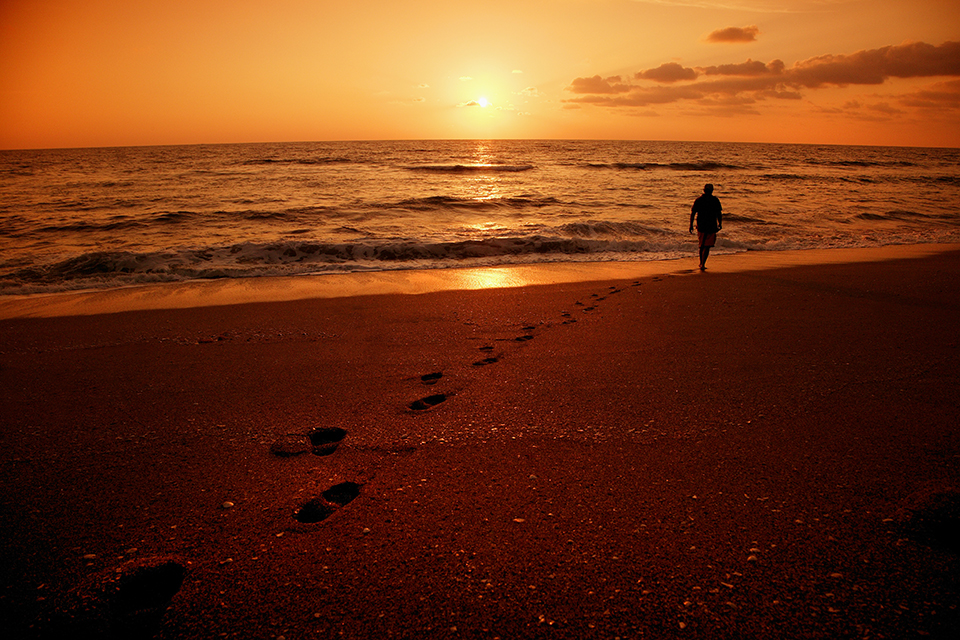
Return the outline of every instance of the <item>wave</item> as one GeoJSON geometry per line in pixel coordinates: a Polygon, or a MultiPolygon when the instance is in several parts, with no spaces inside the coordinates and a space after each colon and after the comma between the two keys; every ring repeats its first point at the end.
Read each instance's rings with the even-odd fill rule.
{"type": "Polygon", "coordinates": [[[804,163],[815,166],[842,167],[864,168],[875,167],[913,167],[918,165],[913,162],[901,160],[878,161],[864,160],[824,160],[808,158],[804,163]]]}
{"type": "Polygon", "coordinates": [[[176,212],[167,212],[158,214],[153,216],[152,220],[162,224],[169,224],[184,223],[196,218],[199,214],[189,211],[178,211],[176,212]]]}
{"type": "Polygon", "coordinates": [[[490,264],[510,262],[564,260],[577,256],[598,258],[612,254],[619,256],[647,254],[660,259],[667,253],[677,254],[682,250],[682,242],[663,234],[658,238],[652,229],[600,222],[587,226],[566,225],[554,234],[547,232],[537,235],[449,241],[416,241],[318,242],[289,240],[269,243],[248,242],[225,246],[139,253],[130,251],[96,251],[64,259],[47,265],[16,268],[0,275],[0,294],[20,294],[56,290],[113,287],[139,283],[371,270],[386,270],[459,266],[480,260],[490,264]]]}
{"type": "Polygon", "coordinates": [[[447,173],[474,173],[497,172],[522,172],[535,169],[534,165],[526,164],[518,165],[496,164],[428,164],[424,165],[410,165],[403,167],[408,170],[417,171],[447,173]]]}
{"type": "Polygon", "coordinates": [[[558,227],[558,231],[567,236],[583,238],[614,237],[612,238],[640,237],[663,233],[661,228],[630,221],[620,222],[589,220],[565,224],[558,227]]]}
{"type": "Polygon", "coordinates": [[[3,175],[13,177],[31,177],[37,174],[36,173],[33,166],[26,164],[20,164],[18,165],[11,165],[0,169],[0,175],[3,175]]]}
{"type": "Polygon", "coordinates": [[[917,212],[904,210],[893,210],[883,213],[872,213],[868,212],[855,215],[853,218],[868,221],[899,221],[915,219],[929,219],[934,216],[917,212]]]}
{"type": "Polygon", "coordinates": [[[303,158],[257,158],[244,161],[240,164],[246,166],[273,165],[319,165],[342,164],[350,164],[356,162],[350,158],[339,156],[325,156],[327,157],[303,158]]]}
{"type": "Polygon", "coordinates": [[[424,210],[462,208],[472,209],[509,208],[537,208],[561,204],[558,199],[551,197],[517,196],[513,197],[480,199],[445,196],[428,196],[426,197],[405,199],[393,204],[383,204],[373,207],[386,209],[397,208],[404,208],[418,210],[424,210]]]}
{"type": "Polygon", "coordinates": [[[744,168],[739,166],[725,163],[704,161],[705,162],[650,163],[624,163],[620,162],[610,163],[586,163],[587,168],[600,169],[631,170],[651,170],[664,169],[678,171],[705,171],[728,170],[739,170],[744,168]]]}
{"type": "Polygon", "coordinates": [[[780,224],[776,221],[766,220],[741,214],[729,213],[723,213],[723,223],[737,222],[764,225],[775,225],[780,224]]]}
{"type": "Polygon", "coordinates": [[[776,173],[774,174],[766,174],[759,176],[761,180],[780,181],[801,181],[813,179],[821,179],[821,176],[806,176],[789,173],[776,173]]]}
{"type": "Polygon", "coordinates": [[[37,229],[38,232],[45,233],[76,232],[90,232],[117,231],[138,228],[145,226],[142,222],[136,220],[124,219],[101,223],[97,223],[84,221],[58,225],[48,225],[37,229]]]}
{"type": "Polygon", "coordinates": [[[587,163],[586,166],[592,169],[607,169],[630,170],[645,170],[652,167],[644,163],[627,163],[618,162],[614,163],[587,163]]]}

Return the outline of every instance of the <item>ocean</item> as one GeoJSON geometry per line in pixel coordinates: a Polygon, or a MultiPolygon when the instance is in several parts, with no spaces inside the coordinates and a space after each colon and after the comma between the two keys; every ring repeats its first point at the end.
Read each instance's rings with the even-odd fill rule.
{"type": "Polygon", "coordinates": [[[202,279],[279,276],[401,269],[428,269],[543,262],[664,260],[697,255],[696,240],[688,233],[690,204],[710,182],[724,207],[724,225],[713,253],[960,242],[960,149],[625,141],[491,141],[408,141],[242,144],[19,151],[0,151],[0,295],[31,294],[202,279]]]}

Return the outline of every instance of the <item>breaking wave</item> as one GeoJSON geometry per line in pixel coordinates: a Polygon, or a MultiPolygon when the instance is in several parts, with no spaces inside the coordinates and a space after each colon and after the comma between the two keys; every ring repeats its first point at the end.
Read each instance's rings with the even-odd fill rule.
{"type": "Polygon", "coordinates": [[[227,246],[139,253],[128,251],[94,251],[46,265],[15,269],[0,275],[0,294],[30,293],[200,279],[248,277],[416,268],[441,268],[523,262],[545,262],[580,258],[594,260],[612,259],[629,260],[658,259],[681,254],[681,243],[654,228],[634,223],[597,222],[593,223],[572,223],[537,235],[523,236],[519,235],[471,240],[423,242],[415,240],[343,242],[318,242],[290,240],[267,243],[246,242],[227,246]]]}

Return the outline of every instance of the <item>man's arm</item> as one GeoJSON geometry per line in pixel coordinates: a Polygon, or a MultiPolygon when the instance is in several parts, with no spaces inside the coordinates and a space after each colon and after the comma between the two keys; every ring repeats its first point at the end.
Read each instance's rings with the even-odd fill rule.
{"type": "Polygon", "coordinates": [[[696,215],[696,205],[694,204],[691,209],[690,222],[690,233],[692,233],[694,229],[694,223],[696,215]]]}

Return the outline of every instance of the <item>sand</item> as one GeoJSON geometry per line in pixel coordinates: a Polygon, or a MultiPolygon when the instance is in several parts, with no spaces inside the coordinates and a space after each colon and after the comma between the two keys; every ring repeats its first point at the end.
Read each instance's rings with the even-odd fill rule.
{"type": "Polygon", "coordinates": [[[497,269],[478,274],[378,276],[332,295],[330,281],[284,283],[223,283],[5,301],[0,307],[0,472],[2,479],[0,615],[15,637],[306,638],[955,637],[960,578],[956,487],[960,487],[960,302],[960,246],[711,257],[706,274],[682,264],[497,269]]]}

